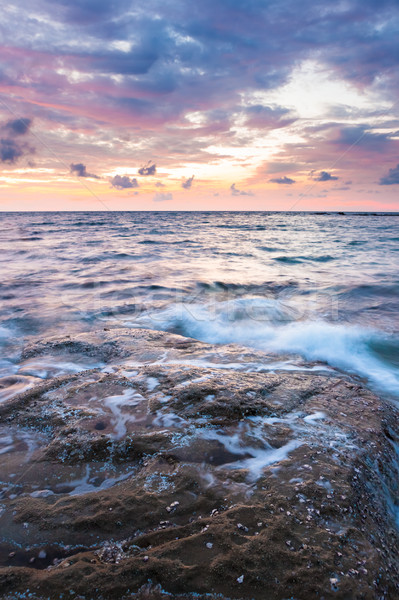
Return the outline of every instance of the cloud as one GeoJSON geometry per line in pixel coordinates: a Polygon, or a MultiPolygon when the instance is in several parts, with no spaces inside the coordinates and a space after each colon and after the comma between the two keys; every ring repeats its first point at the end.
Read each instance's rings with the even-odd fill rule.
{"type": "Polygon", "coordinates": [[[155,186],[159,188],[164,187],[166,186],[161,182],[157,181],[155,184],[155,186]]]}
{"type": "Polygon", "coordinates": [[[84,164],[80,163],[71,163],[70,166],[70,173],[74,174],[78,177],[89,178],[100,179],[100,177],[94,174],[88,173],[84,164]]]}
{"type": "Polygon", "coordinates": [[[139,185],[136,178],[130,178],[126,175],[122,176],[120,175],[116,175],[112,178],[111,183],[112,187],[119,190],[139,187],[139,185]]]}
{"type": "Polygon", "coordinates": [[[334,176],[330,173],[325,171],[320,171],[320,173],[316,175],[313,175],[312,178],[313,180],[319,182],[323,182],[337,180],[339,179],[338,176],[334,176]]]}
{"type": "Polygon", "coordinates": [[[158,192],[154,195],[153,200],[155,202],[162,202],[169,201],[173,199],[173,197],[172,193],[166,193],[158,192]]]}
{"type": "Polygon", "coordinates": [[[399,184],[399,163],[396,167],[389,169],[388,174],[382,177],[379,182],[379,185],[390,185],[399,184]]]}
{"type": "Polygon", "coordinates": [[[138,170],[138,173],[143,176],[151,176],[155,174],[156,172],[156,165],[150,161],[147,161],[149,162],[138,170]]]}
{"type": "Polygon", "coordinates": [[[283,172],[288,170],[290,171],[294,171],[302,168],[302,164],[290,162],[284,162],[272,161],[266,163],[266,166],[262,165],[259,169],[260,176],[265,173],[268,174],[275,174],[283,172]]]}
{"type": "Polygon", "coordinates": [[[374,133],[369,130],[373,128],[369,125],[361,125],[357,126],[343,126],[338,129],[338,137],[331,140],[331,143],[341,145],[345,147],[355,148],[374,153],[377,152],[388,152],[395,141],[391,139],[394,134],[390,133],[374,133]]]}
{"type": "Polygon", "coordinates": [[[288,176],[282,176],[284,177],[277,178],[273,178],[269,180],[269,181],[273,183],[282,184],[291,185],[295,183],[295,180],[292,179],[287,177],[288,176]]]}
{"type": "Polygon", "coordinates": [[[253,192],[251,191],[246,191],[237,189],[235,183],[234,183],[230,186],[231,194],[234,196],[254,196],[253,192]]]}
{"type": "MultiPolygon", "coordinates": [[[[4,10],[0,16],[2,36],[1,92],[8,95],[10,105],[16,112],[29,103],[33,118],[39,122],[41,138],[69,164],[78,157],[91,156],[108,172],[117,165],[128,165],[134,160],[141,176],[156,175],[155,163],[140,166],[151,156],[171,172],[178,166],[223,159],[215,149],[223,148],[231,165],[236,161],[229,148],[246,147],[242,155],[255,170],[260,156],[250,151],[258,146],[257,135],[271,131],[273,153],[269,158],[282,163],[299,163],[301,171],[319,170],[330,164],[351,145],[356,144],[345,156],[342,170],[358,181],[364,175],[358,171],[380,168],[371,153],[383,151],[389,157],[398,156],[392,150],[396,142],[382,128],[382,111],[399,96],[399,74],[397,68],[399,41],[395,25],[399,15],[398,0],[346,0],[336,3],[319,0],[267,0],[204,0],[197,2],[148,0],[145,6],[130,0],[31,0],[28,11],[24,0],[13,0],[13,10],[4,10]],[[294,82],[298,68],[313,61],[316,65],[313,86],[328,72],[330,83],[346,85],[351,95],[331,94],[324,105],[341,103],[341,112],[319,115],[317,122],[325,122],[325,118],[340,120],[335,126],[335,138],[307,134],[306,120],[287,108],[293,104],[286,93],[280,94],[279,86],[294,82]],[[365,116],[374,98],[376,115],[365,116]],[[299,117],[291,131],[280,130],[299,117]],[[355,105],[346,111],[345,100],[351,105],[355,105]]],[[[23,135],[24,125],[11,123],[6,133],[2,129],[0,156],[7,162],[17,161],[28,150],[10,140],[23,135]]],[[[257,183],[268,181],[269,177],[280,177],[278,183],[290,185],[286,172],[295,177],[296,169],[282,166],[282,170],[257,176],[257,183]]],[[[87,171],[74,171],[80,177],[88,177],[87,171]]],[[[373,177],[377,182],[384,168],[373,177]]]]}
{"type": "Polygon", "coordinates": [[[24,153],[23,148],[17,143],[13,139],[2,138],[0,141],[0,157],[1,161],[11,164],[15,163],[24,153]]]}
{"type": "Polygon", "coordinates": [[[30,118],[22,118],[9,121],[8,122],[5,127],[9,130],[11,134],[16,135],[23,135],[28,132],[32,122],[30,118]]]}
{"type": "Polygon", "coordinates": [[[289,109],[278,106],[265,106],[256,104],[251,106],[246,109],[247,118],[246,122],[246,126],[262,129],[275,129],[285,127],[293,123],[297,119],[294,117],[290,117],[286,116],[290,113],[289,109]]]}
{"type": "Polygon", "coordinates": [[[185,189],[189,189],[193,186],[192,185],[194,179],[194,175],[189,178],[188,178],[182,182],[181,187],[185,189]]]}
{"type": "Polygon", "coordinates": [[[24,135],[28,133],[32,121],[28,118],[20,118],[22,119],[11,120],[1,127],[5,135],[0,140],[0,161],[10,164],[14,164],[19,158],[25,155],[34,153],[36,150],[27,144],[14,139],[24,135]]]}

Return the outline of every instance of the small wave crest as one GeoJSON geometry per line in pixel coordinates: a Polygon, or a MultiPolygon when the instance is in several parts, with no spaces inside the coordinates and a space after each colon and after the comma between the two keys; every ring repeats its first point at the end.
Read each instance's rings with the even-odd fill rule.
{"type": "Polygon", "coordinates": [[[329,262],[335,260],[334,256],[329,255],[313,256],[286,256],[278,256],[273,259],[275,261],[287,264],[297,264],[310,261],[311,262],[329,262]]]}

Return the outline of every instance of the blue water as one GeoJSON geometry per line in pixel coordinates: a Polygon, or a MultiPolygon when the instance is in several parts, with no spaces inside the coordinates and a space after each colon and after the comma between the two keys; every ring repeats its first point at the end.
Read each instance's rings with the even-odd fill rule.
{"type": "Polygon", "coordinates": [[[300,355],[311,361],[319,361],[363,379],[372,388],[384,395],[399,399],[399,216],[389,215],[282,213],[195,213],[135,212],[55,213],[0,213],[0,378],[17,372],[23,346],[35,340],[107,327],[142,327],[171,331],[212,343],[238,343],[245,346],[291,355],[300,355]]]}

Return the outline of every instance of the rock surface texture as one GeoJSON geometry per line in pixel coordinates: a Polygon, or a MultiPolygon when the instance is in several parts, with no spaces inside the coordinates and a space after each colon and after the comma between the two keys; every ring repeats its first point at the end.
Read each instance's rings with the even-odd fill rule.
{"type": "Polygon", "coordinates": [[[27,366],[45,363],[47,358],[97,366],[66,375],[47,378],[0,404],[1,453],[0,548],[0,587],[2,598],[76,598],[95,599],[224,597],[262,600],[363,599],[399,598],[397,509],[399,477],[397,463],[398,412],[393,404],[378,398],[360,383],[324,366],[297,362],[293,370],[284,369],[282,358],[233,346],[212,346],[171,334],[145,330],[115,329],[71,338],[51,339],[26,348],[22,357],[27,366]]]}

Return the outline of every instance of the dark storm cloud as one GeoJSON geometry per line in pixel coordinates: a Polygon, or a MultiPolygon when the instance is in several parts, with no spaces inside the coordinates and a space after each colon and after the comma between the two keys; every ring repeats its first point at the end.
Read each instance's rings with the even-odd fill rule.
{"type": "Polygon", "coordinates": [[[185,189],[189,189],[193,186],[192,185],[194,179],[194,175],[189,178],[188,178],[182,182],[181,186],[185,189]]]}
{"type": "Polygon", "coordinates": [[[156,172],[156,165],[150,161],[149,162],[138,170],[138,173],[142,176],[151,176],[155,174],[156,172]]]}
{"type": "Polygon", "coordinates": [[[136,178],[131,178],[125,175],[123,176],[120,175],[116,175],[112,178],[111,183],[112,187],[113,187],[119,190],[126,189],[135,188],[139,187],[139,185],[136,178]]]}
{"type": "Polygon", "coordinates": [[[237,188],[235,183],[233,183],[230,187],[231,194],[234,196],[254,196],[253,192],[249,191],[241,190],[237,188]]]}
{"type": "Polygon", "coordinates": [[[287,177],[288,176],[282,176],[284,177],[274,178],[270,179],[269,181],[273,183],[281,184],[285,185],[283,184],[291,185],[295,183],[295,180],[292,179],[287,177]]]}
{"type": "Polygon", "coordinates": [[[396,167],[389,169],[388,173],[380,179],[379,184],[382,185],[390,185],[399,184],[399,163],[396,167]]]}
{"type": "Polygon", "coordinates": [[[88,173],[85,165],[81,163],[71,163],[70,166],[70,172],[78,177],[89,178],[99,179],[100,177],[94,174],[88,173]]]}
{"type": "Polygon", "coordinates": [[[319,182],[323,182],[336,180],[340,179],[336,176],[331,175],[331,173],[324,171],[319,172],[321,173],[315,174],[311,178],[315,181],[319,182]]]}

